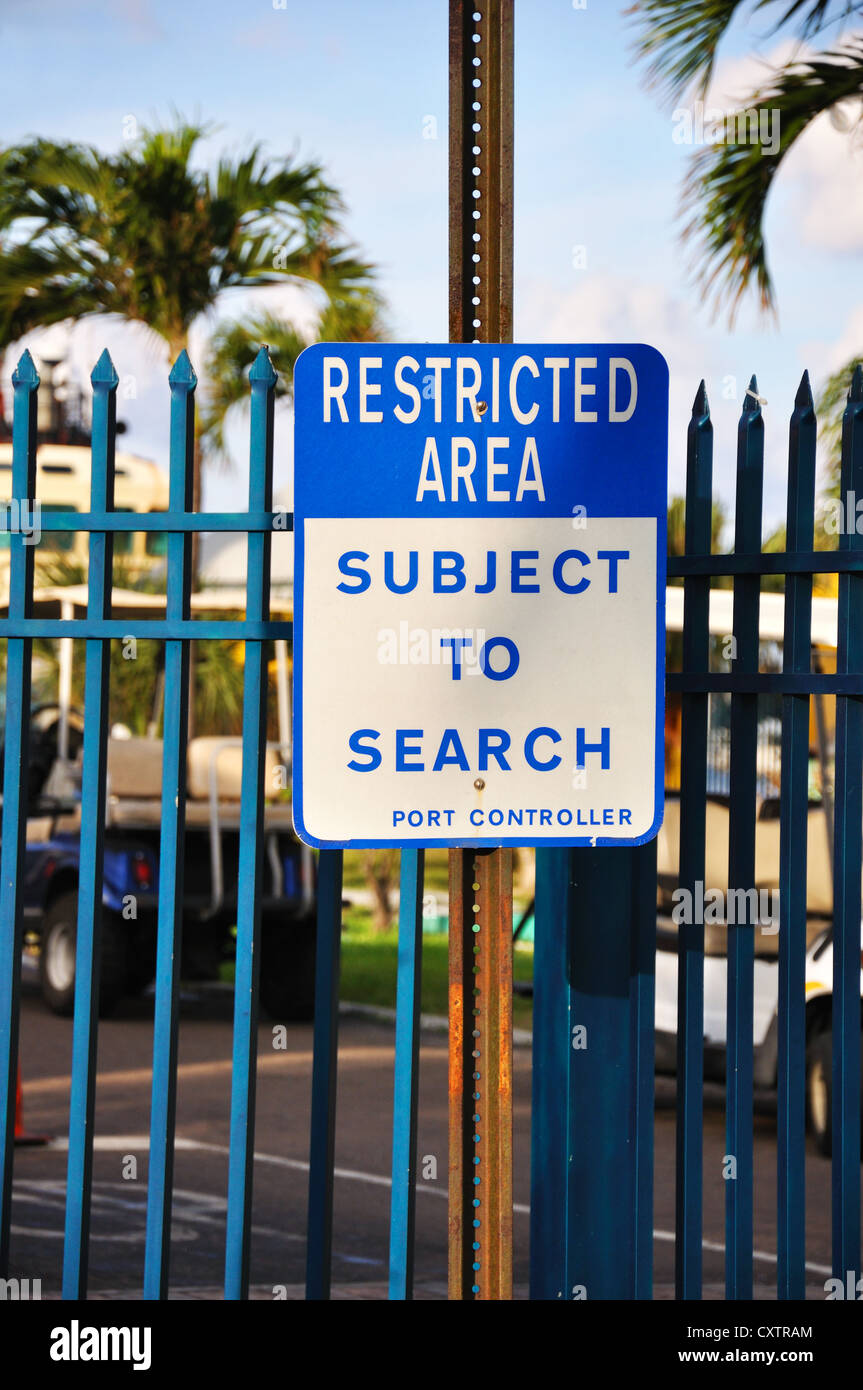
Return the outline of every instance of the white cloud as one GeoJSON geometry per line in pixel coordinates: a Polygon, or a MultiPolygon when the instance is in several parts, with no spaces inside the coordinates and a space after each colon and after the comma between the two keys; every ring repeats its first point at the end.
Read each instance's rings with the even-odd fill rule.
{"type": "MultiPolygon", "coordinates": [[[[852,254],[863,250],[863,122],[863,105],[847,103],[818,118],[793,145],[778,172],[776,188],[784,192],[787,202],[783,216],[792,222],[798,238],[808,247],[852,254]]],[[[772,73],[788,62],[810,59],[817,51],[808,45],[785,40],[763,55],[753,55],[719,64],[710,85],[705,103],[728,109],[745,106],[758,90],[768,85],[772,73]]]]}
{"type": "Polygon", "coordinates": [[[793,186],[793,209],[803,241],[810,247],[845,253],[863,252],[863,150],[858,139],[835,128],[828,116],[821,116],[792,149],[783,165],[780,177],[793,186]]]}
{"type": "Polygon", "coordinates": [[[685,440],[693,402],[701,377],[715,380],[717,400],[722,376],[711,335],[701,327],[685,304],[662,286],[601,274],[588,274],[578,287],[562,292],[559,286],[541,280],[525,281],[515,309],[518,341],[578,342],[645,342],[658,349],[667,359],[670,375],[669,435],[669,493],[682,493],[685,485],[685,440]]]}
{"type": "Polygon", "coordinates": [[[853,358],[859,359],[863,353],[863,306],[858,306],[852,309],[846,320],[845,325],[840,336],[831,342],[813,340],[803,346],[802,355],[804,359],[819,363],[819,376],[826,377],[845,365],[853,358]]]}

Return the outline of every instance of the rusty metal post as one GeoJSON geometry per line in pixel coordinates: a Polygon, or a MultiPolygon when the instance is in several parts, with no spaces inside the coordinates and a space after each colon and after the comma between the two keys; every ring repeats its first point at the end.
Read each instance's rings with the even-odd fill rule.
{"type": "MultiPolygon", "coordinates": [[[[455,1300],[499,1300],[512,1298],[512,850],[450,850],[449,955],[449,1298],[455,1300]]],[[[473,3],[450,0],[450,341],[508,342],[512,340],[513,124],[513,0],[484,0],[477,20],[473,3]]]]}

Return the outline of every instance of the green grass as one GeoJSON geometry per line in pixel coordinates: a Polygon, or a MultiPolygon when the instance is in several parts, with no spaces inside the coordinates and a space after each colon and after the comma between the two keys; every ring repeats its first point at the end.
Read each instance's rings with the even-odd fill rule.
{"type": "MultiPolygon", "coordinates": [[[[345,1001],[394,1008],[396,1003],[398,936],[396,926],[384,934],[374,931],[370,909],[356,905],[345,910],[341,947],[340,998],[345,1001]]],[[[446,935],[424,935],[423,944],[421,1010],[427,1014],[446,1016],[448,1011],[448,941],[446,935]]],[[[533,945],[518,943],[514,951],[513,969],[515,981],[531,981],[533,976],[533,945]]],[[[532,1025],[532,999],[513,996],[513,1026],[530,1029],[532,1025]]],[[[232,984],[234,980],[234,960],[223,962],[218,977],[232,984]]]]}
{"type": "MultiPolygon", "coordinates": [[[[342,939],[340,996],[343,1000],[390,1007],[395,1007],[398,951],[397,932],[377,933],[370,927],[370,914],[359,907],[346,912],[342,939]]],[[[448,1008],[448,945],[446,936],[426,935],[423,942],[421,1009],[424,1013],[446,1016],[448,1008]]],[[[519,946],[514,953],[514,979],[526,981],[532,980],[533,948],[519,946]]],[[[513,1003],[514,1026],[530,1028],[532,1021],[532,1000],[515,996],[513,1003]]]]}

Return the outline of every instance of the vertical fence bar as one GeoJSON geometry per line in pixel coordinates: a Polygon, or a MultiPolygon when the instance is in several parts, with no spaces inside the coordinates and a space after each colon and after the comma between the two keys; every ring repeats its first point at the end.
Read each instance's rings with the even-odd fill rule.
{"type": "Polygon", "coordinates": [[[338,1022],[343,856],[342,850],[321,850],[319,858],[314,1033],[313,1052],[306,1284],[306,1300],[322,1301],[330,1299],[331,1277],[335,1127],[337,1084],[338,1022]]]}
{"type": "Polygon", "coordinates": [[[567,1183],[571,1104],[569,1077],[572,1039],[571,932],[559,925],[571,921],[573,885],[570,854],[563,849],[536,848],[536,894],[535,901],[531,1153],[530,1258],[530,1300],[569,1300],[572,1281],[568,1277],[569,1188],[567,1183]]]}
{"type": "MultiPolygon", "coordinates": [[[[791,695],[782,699],[779,918],[777,1160],[777,1292],[780,1299],[805,1299],[805,1100],[806,1032],[805,1003],[809,734],[809,695],[791,695]]],[[[790,423],[786,547],[789,552],[813,549],[817,428],[808,373],[803,374],[790,423]]],[[[783,671],[804,674],[810,672],[812,575],[789,575],[786,580],[783,671]]]]}
{"type": "MultiPolygon", "coordinates": [[[[245,641],[237,924],[229,1171],[225,1271],[225,1298],[236,1300],[248,1297],[251,1207],[253,1177],[261,909],[265,786],[268,662],[265,641],[245,641]]],[[[277,377],[265,346],[261,348],[250,371],[251,401],[249,511],[268,511],[272,509],[274,393],[277,377]]],[[[265,622],[269,619],[271,532],[249,532],[245,615],[248,622],[265,622]]]]}
{"type": "MultiPolygon", "coordinates": [[[[512,1144],[511,1063],[512,973],[512,854],[502,849],[481,855],[453,849],[450,854],[450,1299],[511,1298],[512,1253],[511,1164],[512,1144]],[[473,907],[483,928],[468,949],[463,949],[461,934],[473,907]],[[466,1052],[481,1052],[484,1060],[477,1088],[469,1084],[466,1052]],[[483,1198],[472,1198],[474,1161],[481,1156],[483,1198]],[[470,1010],[477,970],[485,986],[478,999],[478,1015],[470,1010]],[[480,1219],[468,1202],[482,1200],[487,1213],[478,1227],[467,1224],[480,1219]],[[476,1046],[465,1050],[464,1039],[470,1033],[476,1046]],[[475,1093],[482,1098],[478,1108],[468,1101],[475,1093]],[[469,895],[456,904],[456,890],[469,895]],[[480,1239],[467,1240],[469,1231],[480,1239]]],[[[479,9],[465,0],[450,0],[449,162],[450,256],[449,328],[451,341],[509,342],[512,338],[513,224],[513,0],[487,0],[479,9]]]]}
{"type": "MultiPolygon", "coordinates": [[[[144,1291],[145,1299],[166,1299],[168,1290],[176,1101],[180,968],[182,944],[186,775],[189,692],[189,642],[169,639],[165,644],[164,714],[157,957],[144,1291]]],[[[169,483],[169,511],[182,514],[191,507],[194,445],[194,393],[197,380],[184,348],[170,373],[171,405],[169,483]]],[[[191,568],[191,534],[173,533],[167,536],[167,619],[186,619],[190,616],[191,568]]]]}
{"type": "MultiPolygon", "coordinates": [[[[733,1161],[726,1180],[726,1294],[729,1299],[752,1299],[753,1204],[753,1078],[754,924],[736,922],[728,925],[727,990],[727,1039],[726,1162],[733,1161]]],[[[747,890],[754,886],[757,767],[757,695],[735,691],[731,698],[730,798],[728,901],[734,888],[747,890]]],[[[744,401],[738,433],[735,552],[753,555],[761,552],[764,429],[754,375],[744,401]]],[[[757,572],[734,576],[732,671],[748,675],[758,671],[760,577],[757,572]]]]}
{"type": "Polygon", "coordinates": [[[448,1295],[450,1300],[470,1300],[473,1282],[468,1257],[471,1242],[466,1234],[480,1218],[475,1214],[472,1181],[470,1166],[473,1130],[471,1120],[475,1095],[469,1074],[465,1036],[466,1014],[465,992],[469,987],[472,998],[472,977],[469,973],[472,948],[470,924],[474,876],[472,851],[454,849],[449,851],[448,996],[449,1037],[448,1084],[449,1129],[448,1136],[448,1295]]]}
{"type": "Polygon", "coordinates": [[[538,851],[535,944],[531,1222],[531,1299],[649,1299],[652,1294],[653,1232],[652,1228],[656,841],[632,848],[607,847],[538,851]]]}
{"type": "Polygon", "coordinates": [[[417,1118],[421,994],[424,849],[404,848],[401,853],[393,1118],[392,1178],[390,1228],[389,1300],[408,1300],[413,1298],[417,1118]]]}
{"type": "MultiPolygon", "coordinates": [[[[703,921],[678,927],[678,978],[675,1281],[677,1298],[699,1300],[702,1292],[704,933],[703,921]]],[[[681,694],[681,764],[679,885],[696,897],[696,884],[704,880],[705,858],[707,753],[709,697],[706,691],[681,694]]],[[[688,428],[685,535],[685,554],[710,554],[712,539],[712,478],[713,432],[704,380],[700,383],[688,428]]],[[[709,668],[710,637],[709,632],[710,577],[693,576],[684,578],[683,672],[707,672],[709,668]]]]}
{"type": "MultiPolygon", "coordinates": [[[[0,1117],[0,1165],[0,1278],[8,1274],[18,1057],[21,961],[23,938],[23,868],[26,831],[32,650],[31,638],[8,638],[7,651],[2,821],[2,840],[0,844],[0,1083],[4,1088],[0,1117]]],[[[12,496],[20,511],[35,500],[38,374],[29,351],[24,351],[14,374],[12,496]]],[[[31,617],[34,573],[34,548],[20,526],[10,534],[9,619],[31,617]]]]}
{"type": "MultiPolygon", "coordinates": [[[[855,1284],[860,1272],[861,1205],[860,1190],[861,1007],[860,988],[861,914],[861,815],[863,808],[863,698],[838,694],[836,704],[833,984],[833,1127],[832,1194],[833,1275],[844,1281],[850,1275],[855,1284]]],[[[856,498],[863,495],[863,368],[856,366],[843,419],[840,495],[844,503],[845,524],[839,541],[841,551],[863,551],[863,537],[856,530],[856,498]]],[[[847,573],[839,576],[837,674],[863,671],[863,573],[847,573]]]]}
{"type": "MultiPolygon", "coordinates": [[[[85,1299],[87,1288],[101,946],[104,840],[109,703],[110,641],[102,637],[86,639],[85,718],[83,745],[79,891],[77,931],[69,1143],[63,1276],[63,1298],[85,1299]]],[[[92,433],[91,511],[113,511],[117,373],[106,349],[90,376],[94,391],[92,433]]],[[[89,546],[87,619],[101,622],[111,617],[113,533],[91,532],[89,546]]]]}

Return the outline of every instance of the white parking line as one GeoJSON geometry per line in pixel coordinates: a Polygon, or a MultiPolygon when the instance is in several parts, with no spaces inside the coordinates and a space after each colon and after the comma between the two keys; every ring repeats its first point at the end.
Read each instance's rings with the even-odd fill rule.
{"type": "MultiPolygon", "coordinates": [[[[98,1136],[94,1138],[94,1150],[110,1152],[149,1149],[149,1135],[139,1136],[98,1136]]],[[[390,1177],[352,1169],[336,1167],[333,1172],[335,1177],[390,1189],[393,1183],[390,1177]]],[[[254,1152],[254,1162],[309,1173],[310,1162],[277,1155],[254,1152]]],[[[229,1147],[177,1136],[174,1147],[179,1151],[200,1151],[229,1156],[229,1147]]],[[[423,1182],[416,1185],[416,1191],[444,1199],[449,1196],[446,1188],[423,1182]]],[[[775,1254],[755,1249],[752,1253],[753,1261],[776,1265],[779,1259],[775,1254]]],[[[807,1261],[804,1268],[811,1273],[829,1276],[833,1273],[831,1267],[807,1261]]],[[[712,1253],[725,1254],[725,1244],[702,1239],[702,1249],[712,1253]]],[[[674,1243],[675,1232],[654,1228],[653,1235],[655,1241],[674,1243]]],[[[531,1206],[514,1202],[513,1212],[520,1215],[529,1215],[531,1206]]],[[[68,1137],[53,1140],[50,1147],[63,1150],[68,1149],[68,1137]]]]}

